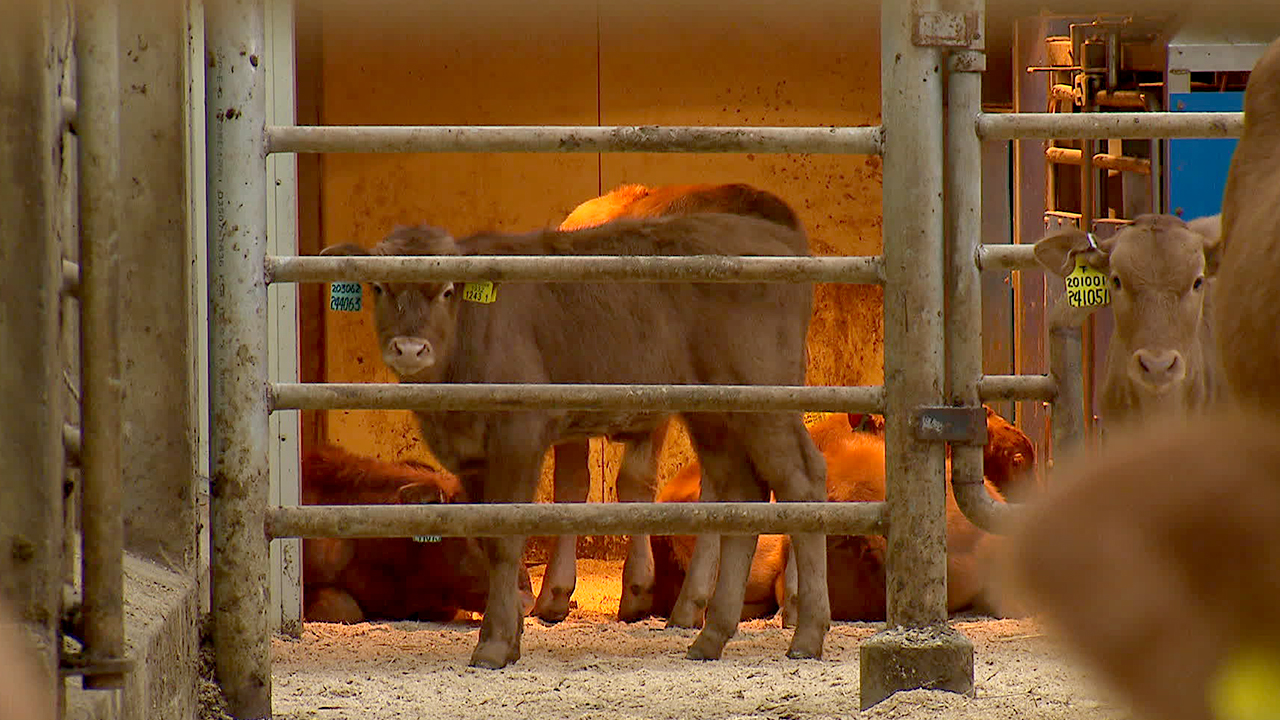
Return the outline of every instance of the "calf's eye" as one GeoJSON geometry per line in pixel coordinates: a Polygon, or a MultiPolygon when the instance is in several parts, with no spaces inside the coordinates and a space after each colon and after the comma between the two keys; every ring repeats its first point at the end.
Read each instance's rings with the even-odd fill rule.
{"type": "Polygon", "coordinates": [[[1121,279],[1117,276],[1112,276],[1112,284],[1114,289],[1118,290],[1122,289],[1122,284],[1121,279]]]}
{"type": "Polygon", "coordinates": [[[1198,277],[1193,284],[1193,290],[1199,290],[1202,288],[1204,281],[1204,277],[1198,277]]]}

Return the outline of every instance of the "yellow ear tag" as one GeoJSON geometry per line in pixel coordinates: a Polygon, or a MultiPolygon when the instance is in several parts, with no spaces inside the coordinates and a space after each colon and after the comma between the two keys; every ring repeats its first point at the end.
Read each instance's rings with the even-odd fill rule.
{"type": "Polygon", "coordinates": [[[1220,720],[1273,720],[1280,717],[1280,654],[1258,647],[1251,647],[1233,652],[1225,659],[1210,683],[1208,690],[1210,706],[1214,717],[1220,720]]]}
{"type": "Polygon", "coordinates": [[[496,301],[496,291],[492,282],[486,281],[482,282],[469,282],[464,285],[463,292],[463,298],[468,301],[488,304],[496,301]]]}
{"type": "Polygon", "coordinates": [[[1073,307],[1080,308],[1097,308],[1108,305],[1110,300],[1108,283],[1109,279],[1106,274],[1090,266],[1082,255],[1076,255],[1076,268],[1066,278],[1066,291],[1068,303],[1073,307]]]}

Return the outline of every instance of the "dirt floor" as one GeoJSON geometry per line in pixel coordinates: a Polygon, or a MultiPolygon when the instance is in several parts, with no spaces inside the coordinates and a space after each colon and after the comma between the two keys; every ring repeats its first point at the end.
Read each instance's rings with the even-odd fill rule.
{"type": "MultiPolygon", "coordinates": [[[[793,661],[783,656],[791,634],[774,619],[745,622],[719,662],[697,663],[682,657],[695,631],[665,630],[660,619],[625,625],[613,619],[620,585],[620,562],[580,561],[575,610],[565,622],[552,626],[527,618],[521,659],[515,666],[496,672],[466,667],[478,634],[478,622],[448,624],[400,622],[341,625],[307,622],[300,640],[280,636],[273,640],[273,698],[276,718],[411,718],[495,720],[534,718],[774,719],[797,720],[844,717],[1010,720],[1035,719],[1111,720],[1131,717],[1029,620],[957,620],[955,625],[975,643],[975,693],[971,697],[938,691],[903,692],[859,714],[858,644],[878,628],[873,623],[834,623],[822,661],[793,661]]],[[[544,568],[530,567],[536,588],[544,568]]]]}

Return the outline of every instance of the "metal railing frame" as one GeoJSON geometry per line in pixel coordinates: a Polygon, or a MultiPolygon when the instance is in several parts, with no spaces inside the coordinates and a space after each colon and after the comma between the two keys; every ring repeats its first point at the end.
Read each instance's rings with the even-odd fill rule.
{"type": "MultiPolygon", "coordinates": [[[[881,128],[545,127],[270,127],[266,126],[263,0],[207,0],[206,6],[210,319],[211,470],[215,489],[211,505],[213,621],[217,674],[235,717],[269,717],[271,698],[266,586],[268,542],[273,538],[306,536],[357,537],[429,534],[625,533],[888,532],[892,552],[908,552],[910,562],[890,563],[889,624],[932,625],[945,621],[945,540],[942,444],[915,437],[907,419],[911,410],[948,401],[973,409],[982,400],[1079,398],[1079,343],[1066,332],[1052,335],[1057,348],[1049,376],[982,376],[980,272],[1035,267],[1029,248],[981,245],[979,208],[980,140],[1019,137],[1221,137],[1239,135],[1240,120],[1230,114],[1154,113],[1090,115],[984,114],[980,108],[981,46],[950,53],[950,132],[944,152],[942,88],[941,47],[912,47],[910,34],[884,24],[882,55],[907,50],[913,67],[928,78],[920,89],[909,83],[883,83],[883,113],[890,135],[881,128]],[[295,258],[266,256],[265,158],[269,152],[759,152],[884,153],[885,255],[865,258],[295,258]],[[447,278],[454,280],[555,281],[839,282],[888,284],[896,290],[886,294],[886,386],[845,387],[271,384],[265,375],[268,282],[447,278]],[[662,409],[884,411],[887,416],[888,502],[881,504],[774,503],[452,506],[319,506],[268,508],[267,414],[287,408],[441,408],[471,409],[640,407],[662,409]],[[943,323],[944,276],[958,300],[943,323]],[[950,235],[950,262],[944,261],[944,235],[950,235]],[[937,267],[920,267],[921,257],[937,258],[937,267]],[[951,190],[944,212],[943,186],[951,190]]],[[[980,446],[955,444],[957,500],[975,523],[997,531],[1004,518],[982,489],[980,446]]],[[[1055,442],[1078,439],[1080,408],[1054,403],[1055,442]]],[[[898,22],[903,2],[884,0],[898,22]]]]}

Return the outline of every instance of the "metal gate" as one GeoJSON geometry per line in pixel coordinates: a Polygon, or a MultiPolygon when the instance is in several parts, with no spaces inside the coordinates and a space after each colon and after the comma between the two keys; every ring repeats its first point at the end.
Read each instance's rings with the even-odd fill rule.
{"type": "Polygon", "coordinates": [[[1047,376],[983,376],[981,365],[981,272],[1034,267],[1030,246],[982,246],[979,211],[982,140],[1015,138],[1224,137],[1240,134],[1240,116],[1211,113],[1071,115],[981,113],[983,0],[960,0],[944,11],[937,0],[884,0],[881,11],[882,126],[869,127],[302,127],[266,125],[264,0],[208,0],[205,17],[210,327],[212,605],[218,676],[236,718],[266,717],[271,708],[267,591],[268,545],[273,538],[447,535],[817,532],[831,534],[885,533],[889,541],[888,626],[917,628],[939,644],[962,650],[944,677],[916,675],[919,655],[901,653],[903,641],[883,632],[876,653],[862,652],[863,706],[896,690],[927,685],[964,691],[972,686],[972,645],[946,624],[944,448],[953,443],[952,481],[959,506],[980,527],[998,531],[1010,509],[990,499],[983,488],[981,437],[956,422],[980,416],[982,400],[1053,401],[1055,443],[1068,447],[1081,429],[1080,328],[1058,327],[1052,333],[1052,373],[1047,376]],[[383,258],[274,257],[266,255],[266,159],[269,154],[321,152],[788,152],[884,155],[884,253],[876,257],[798,258],[457,257],[383,258]],[[268,284],[361,280],[408,281],[825,282],[885,285],[885,383],[883,387],[273,384],[267,379],[268,284]],[[287,409],[526,409],[550,407],[589,409],[860,411],[886,414],[887,502],[845,503],[268,507],[268,416],[287,409]]]}

